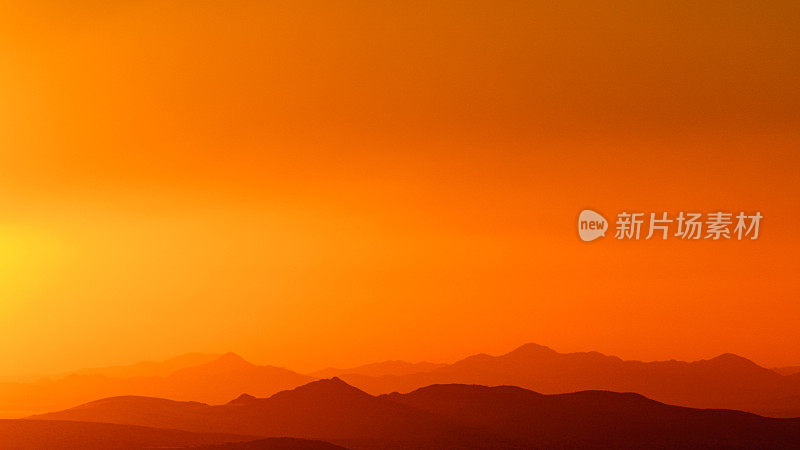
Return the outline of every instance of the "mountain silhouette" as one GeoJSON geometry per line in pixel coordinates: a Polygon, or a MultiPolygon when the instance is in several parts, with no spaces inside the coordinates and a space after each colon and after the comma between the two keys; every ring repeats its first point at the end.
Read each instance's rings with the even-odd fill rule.
{"type": "Polygon", "coordinates": [[[156,376],[119,378],[96,374],[74,374],[58,379],[46,379],[31,383],[0,383],[0,411],[10,411],[4,417],[18,417],[40,412],[61,409],[98,398],[125,395],[135,395],[167,398],[175,400],[195,400],[207,403],[224,403],[244,392],[259,396],[266,396],[307,383],[315,378],[277,367],[253,365],[233,353],[227,353],[205,363],[190,367],[182,367],[166,376],[156,376]]]}
{"type": "Polygon", "coordinates": [[[290,370],[272,366],[261,366],[250,363],[234,353],[226,353],[215,360],[199,366],[180,369],[162,380],[160,388],[170,394],[161,396],[183,399],[194,399],[209,403],[222,403],[231,399],[235,394],[246,392],[256,396],[267,396],[279,391],[295,387],[314,379],[311,377],[299,374],[290,370]]]}
{"type": "Polygon", "coordinates": [[[526,344],[502,356],[473,355],[455,363],[426,372],[396,376],[386,375],[377,377],[358,374],[342,374],[342,379],[372,394],[407,392],[433,384],[476,384],[492,386],[505,385],[519,386],[543,393],[560,393],[587,390],[606,390],[618,392],[636,392],[665,403],[700,408],[718,408],[743,410],[780,417],[800,417],[800,401],[793,401],[800,393],[800,375],[784,376],[760,366],[745,358],[729,353],[710,359],[692,362],[674,361],[640,362],[628,361],[596,352],[560,353],[538,344],[526,344]]]}
{"type": "Polygon", "coordinates": [[[314,382],[264,398],[252,398],[215,406],[158,399],[113,398],[39,416],[34,419],[92,421],[147,426],[153,425],[196,432],[208,431],[269,437],[284,436],[321,440],[352,448],[430,448],[641,447],[671,448],[740,446],[770,448],[800,445],[800,419],[775,419],[738,411],[696,409],[663,404],[638,394],[591,391],[547,395],[512,386],[491,387],[459,384],[433,385],[404,394],[397,393],[373,396],[336,378],[314,382]]]}
{"type": "MultiPolygon", "coordinates": [[[[370,364],[347,370],[338,377],[347,383],[373,395],[395,392],[407,392],[434,384],[477,384],[490,386],[513,385],[548,394],[592,390],[608,390],[618,392],[636,392],[658,401],[681,406],[743,410],[776,417],[800,417],[800,373],[785,375],[762,367],[743,357],[728,353],[709,359],[692,362],[672,361],[641,362],[629,361],[595,352],[561,353],[542,345],[526,344],[504,355],[494,356],[483,354],[474,355],[448,365],[425,363],[413,364],[397,361],[370,364]],[[367,373],[354,373],[358,369],[367,373]]],[[[38,413],[63,409],[99,398],[131,395],[216,404],[226,403],[244,393],[261,398],[311,382],[316,378],[277,367],[255,365],[231,352],[198,365],[180,368],[166,376],[116,378],[98,374],[73,374],[63,378],[32,383],[0,383],[0,417],[16,418],[38,413]]]]}
{"type": "Polygon", "coordinates": [[[210,430],[234,434],[257,435],[266,437],[287,436],[322,440],[350,447],[364,447],[405,445],[404,442],[457,443],[465,445],[472,441],[481,442],[487,439],[485,433],[478,432],[471,427],[395,402],[390,399],[372,396],[336,378],[312,382],[293,389],[280,392],[269,397],[230,402],[224,405],[200,405],[190,402],[180,402],[151,398],[116,397],[93,402],[63,411],[31,417],[37,419],[48,419],[103,422],[198,431],[210,430]]]}
{"type": "Polygon", "coordinates": [[[257,398],[256,397],[246,393],[243,394],[227,403],[229,405],[244,405],[249,404],[257,400],[257,398]]]}
{"type": "Polygon", "coordinates": [[[639,394],[602,391],[586,391],[564,394],[545,395],[516,387],[506,386],[490,387],[471,385],[434,385],[405,394],[392,393],[385,396],[398,402],[468,424],[492,430],[515,442],[526,442],[549,447],[602,447],[615,448],[646,447],[650,448],[745,447],[755,448],[796,446],[800,444],[800,419],[783,419],[767,418],[744,412],[728,410],[706,410],[672,406],[651,400],[639,394]]]}

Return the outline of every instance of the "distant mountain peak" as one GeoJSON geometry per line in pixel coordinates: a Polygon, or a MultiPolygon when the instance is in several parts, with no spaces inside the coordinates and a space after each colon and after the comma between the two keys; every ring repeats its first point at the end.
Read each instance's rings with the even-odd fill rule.
{"type": "Polygon", "coordinates": [[[233,352],[226,352],[216,359],[216,361],[233,362],[243,362],[247,363],[247,361],[243,358],[237,354],[233,352]]]}
{"type": "Polygon", "coordinates": [[[229,405],[234,405],[251,404],[252,402],[257,400],[257,398],[256,397],[246,393],[241,394],[241,395],[227,403],[229,405]]]}
{"type": "Polygon", "coordinates": [[[554,355],[559,353],[546,346],[541,345],[533,343],[527,343],[515,349],[506,355],[530,355],[534,354],[539,355],[554,355]]]}
{"type": "MultiPolygon", "coordinates": [[[[351,390],[360,391],[359,389],[347,383],[337,376],[335,376],[328,379],[323,379],[319,380],[309,383],[304,386],[309,386],[313,385],[316,387],[329,389],[346,390],[351,390]]],[[[303,386],[299,387],[302,388],[303,386]]]]}
{"type": "Polygon", "coordinates": [[[330,399],[355,398],[369,398],[373,396],[347,383],[338,377],[333,377],[329,379],[320,379],[295,388],[291,390],[283,391],[273,395],[270,399],[301,397],[309,397],[330,399]]]}
{"type": "Polygon", "coordinates": [[[254,365],[243,358],[235,353],[231,352],[227,352],[211,362],[205,365],[207,366],[226,367],[249,367],[254,365]]]}
{"type": "Polygon", "coordinates": [[[760,367],[752,361],[748,359],[738,355],[731,353],[724,353],[707,361],[707,362],[729,366],[749,366],[760,367]]]}
{"type": "Polygon", "coordinates": [[[234,373],[246,373],[257,367],[231,351],[220,356],[216,359],[208,363],[192,367],[181,369],[171,375],[172,378],[181,378],[185,377],[207,379],[211,376],[227,376],[234,373]]]}
{"type": "Polygon", "coordinates": [[[745,358],[740,356],[733,353],[727,352],[711,359],[718,360],[748,360],[745,358]]]}

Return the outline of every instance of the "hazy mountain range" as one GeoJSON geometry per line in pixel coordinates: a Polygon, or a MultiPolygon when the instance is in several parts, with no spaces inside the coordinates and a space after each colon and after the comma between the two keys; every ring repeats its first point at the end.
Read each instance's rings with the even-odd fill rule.
{"type": "Polygon", "coordinates": [[[629,361],[595,352],[561,353],[540,345],[526,344],[502,356],[474,355],[451,364],[387,361],[346,369],[331,368],[305,375],[283,368],[251,364],[233,353],[221,355],[189,354],[163,361],[85,370],[30,382],[0,383],[0,410],[48,412],[23,419],[0,420],[0,448],[156,448],[261,449],[410,448],[652,447],[667,448],[706,447],[797,447],[800,443],[800,374],[791,368],[767,369],[732,353],[694,362],[672,361],[649,362],[629,361]],[[736,409],[797,419],[765,417],[736,409]]]}
{"type": "MultiPolygon", "coordinates": [[[[99,373],[78,372],[62,378],[47,379],[26,383],[0,383],[0,413],[5,412],[4,417],[18,417],[38,412],[64,408],[99,398],[118,395],[139,395],[161,397],[179,400],[194,400],[210,403],[222,403],[243,392],[250,392],[256,395],[265,396],[309,382],[315,378],[277,367],[254,365],[234,354],[229,353],[195,366],[179,368],[165,376],[143,376],[117,377],[99,373]]],[[[159,372],[164,367],[156,367],[159,372]]]]}
{"type": "Polygon", "coordinates": [[[316,379],[337,376],[348,383],[374,395],[396,392],[407,392],[434,384],[477,384],[489,386],[506,385],[517,386],[548,394],[592,390],[606,390],[618,392],[635,392],[664,403],[701,408],[722,408],[744,410],[777,417],[800,417],[800,373],[766,369],[740,356],[729,354],[694,362],[672,361],[647,362],[629,361],[595,352],[561,353],[540,345],[526,344],[504,355],[492,356],[483,354],[471,356],[451,364],[413,363],[389,361],[347,369],[327,369],[306,375],[283,368],[251,364],[235,354],[215,355],[193,354],[159,363],[151,363],[75,372],[67,376],[26,383],[0,383],[0,412],[4,417],[15,418],[37,413],[63,409],[100,398],[125,395],[146,396],[213,404],[226,402],[242,393],[263,397],[305,384],[316,379]]]}
{"type": "Polygon", "coordinates": [[[737,355],[724,354],[711,359],[692,362],[673,361],[642,362],[625,360],[596,352],[560,353],[546,347],[534,344],[527,344],[501,356],[475,355],[446,366],[415,374],[372,376],[357,374],[342,374],[342,379],[372,394],[409,391],[432,384],[459,383],[489,385],[513,385],[544,393],[560,393],[594,389],[621,392],[635,392],[665,403],[701,408],[720,408],[744,410],[777,417],[800,417],[800,374],[782,375],[737,355]]]}

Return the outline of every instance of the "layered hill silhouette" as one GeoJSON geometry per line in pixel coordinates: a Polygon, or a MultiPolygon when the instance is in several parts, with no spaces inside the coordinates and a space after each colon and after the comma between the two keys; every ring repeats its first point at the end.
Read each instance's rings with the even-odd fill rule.
{"type": "Polygon", "coordinates": [[[243,392],[262,398],[334,374],[348,383],[374,395],[396,392],[407,392],[434,384],[477,384],[490,386],[513,385],[544,393],[560,393],[584,390],[606,390],[618,392],[636,392],[665,403],[691,407],[737,409],[775,417],[800,417],[800,374],[789,370],[766,369],[738,355],[726,354],[710,359],[692,362],[674,361],[641,362],[629,361],[595,352],[561,353],[540,345],[527,344],[501,356],[475,355],[448,365],[389,361],[346,369],[328,369],[307,375],[276,367],[255,365],[230,352],[197,365],[182,368],[188,361],[209,359],[210,355],[199,354],[164,362],[83,371],[58,379],[46,379],[31,383],[0,383],[0,417],[17,418],[37,413],[58,410],[104,397],[135,395],[215,404],[226,402],[243,392]],[[162,373],[175,366],[180,367],[164,376],[111,377],[108,373],[162,373]]]}
{"type": "Polygon", "coordinates": [[[502,386],[491,387],[459,384],[433,385],[404,394],[394,393],[375,397],[336,378],[317,381],[265,398],[241,396],[222,406],[137,397],[123,397],[104,399],[66,410],[37,416],[37,420],[59,420],[90,421],[145,426],[157,426],[196,432],[211,431],[241,435],[282,436],[322,440],[352,448],[432,448],[629,447],[670,448],[703,447],[749,447],[772,448],[800,445],[800,419],[767,418],[739,411],[695,409],[668,405],[648,399],[638,394],[592,391],[547,395],[516,387],[502,386]]]}
{"type": "Polygon", "coordinates": [[[372,376],[360,374],[341,374],[342,379],[372,394],[407,392],[429,385],[458,383],[494,386],[501,385],[513,385],[544,393],[560,393],[584,390],[606,390],[618,392],[635,392],[665,403],[701,408],[720,408],[744,410],[777,417],[800,417],[800,374],[783,375],[762,367],[745,358],[732,354],[724,354],[711,359],[692,362],[674,361],[645,362],[624,360],[596,352],[560,353],[547,347],[534,344],[526,344],[502,356],[474,355],[452,364],[425,372],[403,375],[372,376]]]}
{"type": "Polygon", "coordinates": [[[463,445],[474,441],[480,442],[484,435],[475,432],[468,427],[398,403],[390,399],[374,397],[334,377],[328,380],[320,380],[264,398],[243,395],[224,405],[206,405],[193,402],[179,402],[147,397],[119,397],[100,400],[63,411],[32,417],[38,419],[49,419],[102,422],[198,431],[211,430],[227,433],[266,436],[288,436],[323,440],[349,446],[370,446],[400,445],[407,440],[418,442],[440,443],[451,442],[455,435],[463,445]]]}
{"type": "MultiPolygon", "coordinates": [[[[59,379],[46,379],[31,383],[0,383],[0,413],[4,417],[19,417],[30,414],[64,408],[103,397],[123,395],[136,395],[160,397],[178,400],[195,400],[207,403],[223,403],[243,392],[250,392],[256,395],[265,396],[309,382],[315,378],[277,367],[253,365],[232,352],[217,357],[211,361],[189,367],[181,367],[165,376],[112,377],[99,373],[75,373],[59,379]]],[[[149,370],[166,370],[164,365],[149,370]]],[[[181,365],[173,362],[166,365],[181,365]]],[[[124,369],[115,368],[117,373],[124,369]]]]}

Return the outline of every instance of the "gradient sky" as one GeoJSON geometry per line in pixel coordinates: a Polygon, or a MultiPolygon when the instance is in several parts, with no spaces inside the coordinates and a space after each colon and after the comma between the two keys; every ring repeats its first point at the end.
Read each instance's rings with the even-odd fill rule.
{"type": "Polygon", "coordinates": [[[499,353],[531,340],[564,351],[596,350],[635,359],[699,359],[733,351],[768,366],[800,364],[800,229],[800,4],[796,2],[530,2],[497,1],[293,2],[37,1],[0,5],[0,355],[0,374],[53,371],[164,358],[189,351],[235,351],[256,362],[307,370],[394,358],[445,361],[479,352],[499,353]],[[741,242],[579,242],[574,224],[579,211],[587,206],[611,216],[620,211],[762,211],[761,239],[741,242]]]}

